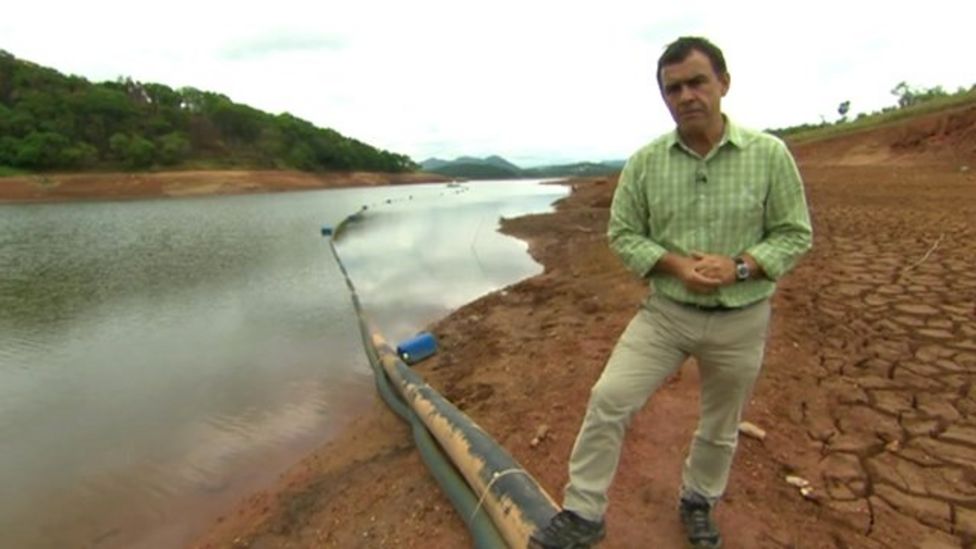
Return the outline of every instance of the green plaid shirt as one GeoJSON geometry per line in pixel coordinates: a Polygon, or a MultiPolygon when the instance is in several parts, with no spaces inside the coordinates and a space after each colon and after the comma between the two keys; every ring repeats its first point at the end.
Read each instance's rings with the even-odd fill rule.
{"type": "Polygon", "coordinates": [[[770,296],[775,290],[775,280],[788,271],[812,245],[812,231],[802,181],[792,156],[784,143],[772,135],[739,127],[726,119],[725,132],[719,144],[704,158],[683,144],[675,130],[648,144],[631,157],[623,169],[613,200],[608,230],[611,247],[629,268],[643,277],[649,277],[654,291],[673,300],[704,305],[744,306],[770,296]],[[768,278],[752,279],[721,288],[712,295],[692,293],[675,277],[649,272],[667,251],[683,255],[696,251],[731,256],[747,252],[759,263],[768,278]]]}

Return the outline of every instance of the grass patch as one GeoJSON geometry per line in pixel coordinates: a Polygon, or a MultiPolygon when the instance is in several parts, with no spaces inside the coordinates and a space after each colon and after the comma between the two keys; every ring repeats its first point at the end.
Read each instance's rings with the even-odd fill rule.
{"type": "Polygon", "coordinates": [[[29,174],[30,172],[2,165],[0,165],[0,177],[16,176],[29,174]]]}
{"type": "Polygon", "coordinates": [[[842,135],[876,128],[887,125],[906,119],[964,106],[968,104],[976,105],[976,89],[963,93],[939,97],[908,107],[863,116],[848,122],[792,132],[788,129],[777,133],[782,137],[796,144],[836,137],[842,135]]]}

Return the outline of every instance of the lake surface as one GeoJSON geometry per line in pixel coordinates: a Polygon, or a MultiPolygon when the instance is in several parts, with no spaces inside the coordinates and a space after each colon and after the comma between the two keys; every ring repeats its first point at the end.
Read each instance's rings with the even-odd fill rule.
{"type": "Polygon", "coordinates": [[[166,200],[0,206],[0,481],[0,533],[3,547],[172,547],[184,543],[245,494],[269,485],[277,475],[361,413],[373,400],[373,382],[345,284],[320,230],[367,205],[366,214],[339,240],[338,249],[368,313],[394,344],[468,300],[541,271],[525,252],[525,243],[496,233],[499,218],[544,211],[567,191],[563,186],[521,182],[479,182],[451,189],[441,184],[166,200]]]}

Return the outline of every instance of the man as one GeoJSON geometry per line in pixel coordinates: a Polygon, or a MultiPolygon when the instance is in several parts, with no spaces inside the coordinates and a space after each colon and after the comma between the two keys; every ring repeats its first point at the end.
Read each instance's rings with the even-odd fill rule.
{"type": "Polygon", "coordinates": [[[612,249],[631,270],[649,279],[652,293],[622,335],[592,391],[587,411],[572,453],[563,508],[542,531],[533,534],[531,545],[545,547],[587,547],[605,537],[606,494],[618,464],[623,436],[631,417],[689,355],[697,358],[701,380],[701,416],[682,473],[679,515],[692,547],[720,548],[722,541],[711,514],[726,487],[742,412],[760,370],[775,283],[811,247],[812,233],[802,182],[792,157],[782,140],[736,125],[721,113],[721,100],[729,90],[730,78],[722,52],[705,38],[683,37],[670,44],[658,61],[657,76],[660,90],[677,128],[636,152],[625,165],[612,203],[608,234],[612,249]]]}

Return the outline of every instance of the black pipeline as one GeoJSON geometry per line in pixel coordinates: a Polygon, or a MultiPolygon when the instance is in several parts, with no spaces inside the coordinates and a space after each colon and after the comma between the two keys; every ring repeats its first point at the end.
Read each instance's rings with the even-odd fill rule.
{"type": "Polygon", "coordinates": [[[558,510],[557,505],[530,474],[501,446],[467,416],[431,387],[404,362],[366,318],[353,285],[333,243],[349,224],[362,218],[361,211],[346,218],[333,230],[329,227],[322,227],[322,235],[331,236],[330,247],[345,277],[358,318],[365,349],[374,370],[378,390],[386,403],[400,416],[411,423],[415,441],[426,464],[467,525],[477,547],[526,547],[531,534],[545,525],[558,510]],[[492,521],[486,526],[485,511],[492,521]],[[463,476],[463,482],[457,475],[458,470],[463,476]]]}

